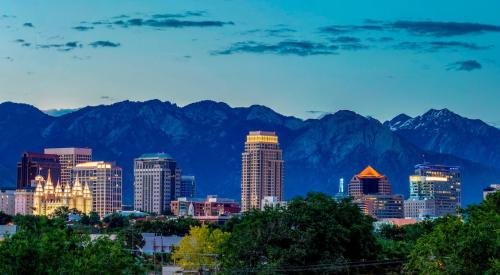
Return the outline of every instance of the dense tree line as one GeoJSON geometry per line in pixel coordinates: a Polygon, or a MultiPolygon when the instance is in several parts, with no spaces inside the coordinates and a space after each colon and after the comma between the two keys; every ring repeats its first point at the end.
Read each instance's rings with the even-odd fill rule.
{"type": "Polygon", "coordinates": [[[144,274],[141,263],[136,260],[126,248],[122,240],[113,241],[106,237],[102,237],[92,241],[88,234],[77,234],[67,227],[64,220],[57,218],[50,219],[46,217],[24,216],[15,216],[14,221],[18,228],[18,232],[0,243],[0,274],[144,274]]]}
{"type": "Polygon", "coordinates": [[[397,272],[435,274],[500,274],[500,193],[491,194],[481,205],[467,207],[459,216],[448,216],[433,220],[426,220],[415,224],[398,227],[390,225],[385,225],[374,231],[372,218],[362,215],[357,206],[347,199],[339,202],[324,194],[312,193],[303,198],[299,197],[290,202],[287,208],[268,208],[263,211],[253,210],[246,213],[241,217],[230,220],[223,229],[227,232],[223,241],[208,237],[201,241],[202,236],[208,236],[220,229],[200,228],[193,228],[185,240],[188,245],[181,245],[173,257],[187,269],[217,269],[226,273],[247,273],[280,274],[294,272],[306,274],[315,273],[384,273],[397,272]],[[207,261],[207,256],[215,251],[220,251],[218,256],[222,261],[221,265],[215,266],[213,261],[207,261]],[[199,243],[203,246],[192,245],[199,243]]]}
{"type": "Polygon", "coordinates": [[[111,215],[100,221],[95,214],[82,215],[78,222],[67,224],[68,217],[74,213],[67,209],[60,209],[50,217],[19,216],[13,217],[0,213],[2,223],[14,222],[19,228],[18,232],[0,243],[0,274],[142,274],[152,267],[151,260],[137,252],[145,244],[140,233],[149,232],[165,235],[186,235],[169,259],[189,270],[207,270],[230,274],[236,273],[283,274],[294,272],[299,274],[322,273],[385,273],[396,272],[434,274],[500,274],[500,193],[491,194],[485,201],[462,210],[459,216],[449,216],[400,227],[385,225],[375,230],[372,218],[361,214],[357,206],[348,199],[337,201],[329,196],[319,193],[311,193],[304,197],[299,197],[291,201],[287,207],[267,208],[263,210],[252,210],[230,220],[222,227],[214,225],[201,225],[194,219],[172,219],[134,220],[118,215],[111,215]],[[105,237],[91,241],[88,235],[91,231],[117,235],[117,240],[113,241],[105,237]]]}

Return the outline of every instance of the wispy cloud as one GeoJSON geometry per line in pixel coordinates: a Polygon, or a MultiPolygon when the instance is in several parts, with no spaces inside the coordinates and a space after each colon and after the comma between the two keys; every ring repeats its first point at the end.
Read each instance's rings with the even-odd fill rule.
{"type": "Polygon", "coordinates": [[[355,25],[332,25],[319,28],[320,32],[328,34],[339,34],[360,31],[405,31],[411,34],[419,36],[440,37],[445,37],[492,32],[500,32],[500,26],[496,25],[465,22],[452,22],[430,21],[418,21],[400,20],[391,22],[387,22],[372,20],[365,21],[365,24],[355,25]]]}
{"type": "Polygon", "coordinates": [[[452,63],[451,63],[446,66],[447,70],[460,71],[469,71],[478,70],[482,68],[482,66],[478,61],[474,60],[466,60],[464,61],[460,61],[452,63]]]}
{"type": "Polygon", "coordinates": [[[419,42],[411,42],[405,41],[397,44],[393,46],[394,49],[401,50],[412,50],[424,52],[435,52],[441,50],[485,50],[490,48],[493,46],[480,46],[474,43],[467,42],[451,41],[441,41],[419,42]]]}
{"type": "Polygon", "coordinates": [[[96,41],[89,44],[89,45],[95,48],[100,47],[110,47],[115,48],[120,46],[120,43],[113,42],[109,41],[96,41]]]}
{"type": "Polygon", "coordinates": [[[243,35],[254,34],[260,34],[266,37],[290,37],[292,34],[297,32],[296,30],[288,27],[282,26],[282,27],[263,29],[254,29],[242,32],[243,35]]]}
{"type": "Polygon", "coordinates": [[[67,52],[68,51],[74,50],[74,49],[82,47],[82,44],[76,41],[70,41],[70,42],[54,44],[38,44],[37,43],[36,48],[43,49],[56,49],[59,51],[67,52]]]}
{"type": "Polygon", "coordinates": [[[74,30],[83,31],[88,31],[94,29],[94,27],[90,26],[80,26],[82,25],[73,27],[74,30]]]}
{"type": "Polygon", "coordinates": [[[134,27],[172,28],[206,27],[221,27],[227,25],[234,25],[234,23],[229,21],[209,20],[199,20],[185,19],[189,17],[200,17],[206,15],[206,11],[189,11],[182,13],[175,13],[155,14],[143,17],[133,17],[123,15],[118,18],[116,17],[109,20],[103,20],[92,22],[93,25],[100,25],[113,26],[125,28],[134,27]]]}
{"type": "Polygon", "coordinates": [[[213,55],[227,55],[239,53],[270,54],[285,55],[307,56],[316,55],[328,55],[337,54],[338,46],[312,42],[310,41],[303,41],[287,40],[273,44],[251,41],[241,42],[235,43],[227,49],[218,51],[212,52],[213,55]]]}
{"type": "Polygon", "coordinates": [[[482,33],[489,32],[500,32],[500,26],[485,24],[462,22],[450,22],[428,21],[406,21],[402,20],[387,24],[390,28],[404,30],[417,35],[440,37],[482,33]]]}

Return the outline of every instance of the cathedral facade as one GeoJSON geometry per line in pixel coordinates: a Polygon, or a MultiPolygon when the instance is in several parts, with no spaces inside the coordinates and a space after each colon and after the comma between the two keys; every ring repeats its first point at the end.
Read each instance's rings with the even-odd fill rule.
{"type": "Polygon", "coordinates": [[[88,214],[92,211],[92,193],[87,183],[83,187],[77,177],[71,186],[68,182],[64,186],[58,182],[55,186],[52,182],[50,172],[49,173],[46,181],[42,176],[36,176],[36,187],[33,199],[33,215],[41,215],[50,216],[58,207],[66,207],[69,209],[75,209],[83,213],[88,214]]]}

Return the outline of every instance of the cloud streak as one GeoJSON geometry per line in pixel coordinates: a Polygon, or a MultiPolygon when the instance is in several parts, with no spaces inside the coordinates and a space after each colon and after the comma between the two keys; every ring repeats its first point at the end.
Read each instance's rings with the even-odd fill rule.
{"type": "Polygon", "coordinates": [[[109,41],[94,41],[96,42],[89,43],[89,45],[95,48],[102,47],[108,47],[115,48],[120,46],[122,44],[118,43],[109,41]]]}
{"type": "Polygon", "coordinates": [[[388,24],[389,27],[395,29],[404,30],[417,35],[426,36],[442,37],[451,36],[463,35],[470,34],[476,34],[488,32],[500,32],[500,26],[485,24],[461,22],[449,22],[427,21],[405,21],[401,20],[403,21],[398,21],[388,24]]]}
{"type": "Polygon", "coordinates": [[[404,31],[410,34],[418,36],[439,37],[447,37],[464,35],[496,32],[500,32],[500,26],[496,25],[476,23],[466,22],[452,22],[430,21],[417,21],[401,20],[390,22],[385,22],[373,20],[368,20],[369,24],[351,25],[332,25],[319,28],[319,32],[326,34],[333,34],[335,35],[361,31],[404,31]]]}
{"type": "Polygon", "coordinates": [[[229,55],[239,53],[268,54],[287,55],[305,56],[322,55],[330,55],[337,54],[338,46],[312,42],[310,41],[305,41],[287,40],[272,44],[270,44],[261,42],[249,41],[235,43],[227,49],[219,51],[212,52],[212,55],[229,55]]]}
{"type": "Polygon", "coordinates": [[[90,26],[80,26],[82,25],[73,27],[74,30],[81,31],[88,31],[94,29],[94,27],[90,26]]]}
{"type": "Polygon", "coordinates": [[[189,17],[201,17],[206,15],[206,11],[188,11],[183,13],[172,14],[168,13],[164,14],[153,14],[153,15],[141,18],[137,17],[132,18],[128,16],[124,15],[117,17],[115,17],[111,20],[103,20],[92,22],[93,25],[104,25],[112,28],[112,26],[125,28],[136,27],[170,28],[191,28],[196,27],[200,28],[207,27],[220,27],[228,25],[234,25],[234,23],[230,21],[208,20],[199,20],[185,19],[189,17]]]}
{"type": "Polygon", "coordinates": [[[470,72],[470,71],[482,69],[482,66],[478,61],[474,60],[466,60],[464,61],[460,61],[448,64],[446,68],[447,68],[448,71],[465,71],[470,72]]]}
{"type": "Polygon", "coordinates": [[[436,52],[442,50],[484,50],[489,49],[493,46],[480,46],[474,43],[467,42],[451,41],[441,41],[419,42],[411,42],[405,41],[397,44],[392,47],[393,49],[400,50],[411,50],[425,52],[436,52]]]}

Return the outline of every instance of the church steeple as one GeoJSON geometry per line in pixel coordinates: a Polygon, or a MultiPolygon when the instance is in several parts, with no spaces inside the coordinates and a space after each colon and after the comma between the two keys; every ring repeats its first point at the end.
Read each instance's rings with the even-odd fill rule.
{"type": "Polygon", "coordinates": [[[50,198],[51,197],[54,195],[54,187],[51,178],[51,172],[52,171],[48,170],[48,175],[44,190],[44,192],[45,196],[50,198]]]}
{"type": "Polygon", "coordinates": [[[55,196],[57,197],[61,197],[63,196],[63,192],[61,184],[58,182],[60,181],[58,181],[55,188],[55,196]]]}

